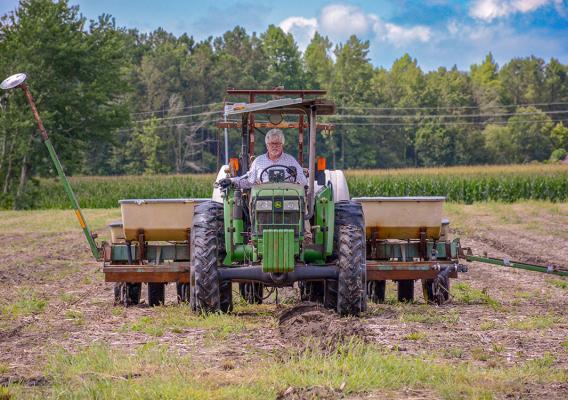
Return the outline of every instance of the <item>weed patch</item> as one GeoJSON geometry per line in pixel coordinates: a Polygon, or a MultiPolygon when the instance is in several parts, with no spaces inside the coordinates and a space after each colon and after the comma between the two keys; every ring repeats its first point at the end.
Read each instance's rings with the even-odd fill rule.
{"type": "Polygon", "coordinates": [[[552,279],[548,281],[549,283],[558,288],[568,290],[568,280],[558,279],[552,279]]]}
{"type": "Polygon", "coordinates": [[[47,301],[36,293],[25,288],[17,293],[15,301],[14,301],[1,307],[1,314],[3,317],[14,318],[19,318],[31,315],[42,313],[47,305],[47,301]]]}
{"type": "Polygon", "coordinates": [[[404,308],[400,315],[400,320],[404,322],[413,322],[431,325],[442,324],[454,325],[458,323],[460,318],[459,313],[453,310],[449,312],[439,310],[434,307],[426,305],[420,307],[416,310],[409,311],[404,308]]]}
{"type": "Polygon", "coordinates": [[[499,301],[493,298],[488,294],[486,289],[480,290],[473,288],[468,284],[463,282],[461,282],[453,285],[451,289],[451,293],[455,301],[460,303],[469,304],[486,304],[497,310],[501,308],[501,305],[499,301]]]}
{"type": "Polygon", "coordinates": [[[181,333],[188,329],[195,328],[200,328],[209,332],[207,333],[215,339],[224,339],[233,334],[239,333],[256,326],[256,322],[253,322],[245,317],[231,314],[210,314],[202,316],[194,314],[188,305],[177,305],[179,306],[157,307],[152,310],[154,314],[143,316],[137,321],[127,326],[126,329],[136,332],[141,332],[153,336],[163,336],[166,332],[181,333]]]}
{"type": "Polygon", "coordinates": [[[554,359],[550,354],[515,367],[496,367],[479,366],[466,362],[448,364],[432,356],[406,356],[381,349],[371,344],[353,340],[339,345],[331,354],[310,346],[301,352],[293,351],[271,355],[262,355],[236,368],[231,360],[221,359],[214,361],[204,370],[189,356],[180,355],[168,347],[151,342],[139,347],[134,353],[126,353],[102,344],[95,344],[74,352],[59,349],[50,357],[46,370],[46,376],[52,384],[50,393],[37,392],[27,393],[26,398],[55,398],[59,399],[98,398],[128,399],[132,398],[203,399],[272,399],[285,392],[311,393],[310,388],[328,388],[330,392],[346,395],[379,390],[427,390],[443,398],[485,398],[519,396],[528,384],[568,383],[568,373],[554,368],[554,359]]]}
{"type": "Polygon", "coordinates": [[[550,328],[559,323],[563,323],[563,318],[550,314],[540,316],[536,316],[528,317],[518,320],[509,321],[508,325],[511,329],[522,330],[528,330],[545,329],[550,328]]]}
{"type": "Polygon", "coordinates": [[[404,337],[407,340],[419,341],[425,339],[427,335],[423,332],[412,332],[410,333],[404,337]]]}
{"type": "Polygon", "coordinates": [[[497,324],[496,323],[495,321],[492,321],[488,320],[490,321],[486,321],[482,322],[479,326],[479,329],[483,331],[487,331],[495,328],[497,324]]]}

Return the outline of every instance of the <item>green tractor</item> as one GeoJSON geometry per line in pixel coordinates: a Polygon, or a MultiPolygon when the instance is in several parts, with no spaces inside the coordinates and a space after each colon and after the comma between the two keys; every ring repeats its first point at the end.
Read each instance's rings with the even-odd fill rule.
{"type": "MultiPolygon", "coordinates": [[[[303,300],[319,302],[343,315],[359,315],[366,307],[366,261],[364,220],[361,204],[350,200],[346,182],[342,172],[326,170],[324,159],[316,160],[316,129],[330,129],[330,126],[316,124],[316,116],[334,114],[335,106],[332,102],[319,98],[307,100],[303,96],[326,93],[322,91],[276,91],[277,94],[298,94],[301,98],[282,98],[259,103],[237,103],[226,108],[226,117],[239,116],[240,120],[220,123],[221,127],[240,127],[242,143],[240,159],[231,159],[229,167],[221,170],[217,179],[241,176],[247,172],[249,163],[253,157],[254,131],[262,127],[299,127],[299,162],[303,160],[303,118],[307,118],[309,129],[309,156],[307,172],[308,186],[299,185],[293,169],[282,165],[271,165],[261,172],[261,182],[244,191],[235,187],[215,188],[212,199],[196,204],[191,232],[191,258],[190,299],[193,309],[199,312],[230,312],[233,306],[233,282],[238,282],[241,295],[250,303],[262,303],[265,288],[291,287],[297,282],[303,300]],[[284,114],[298,117],[299,123],[284,122],[284,114]],[[259,115],[268,116],[270,122],[258,122],[254,119],[259,115]],[[306,240],[306,223],[311,231],[311,240],[306,240]]],[[[251,96],[261,94],[274,94],[273,91],[245,91],[251,96]]]]}

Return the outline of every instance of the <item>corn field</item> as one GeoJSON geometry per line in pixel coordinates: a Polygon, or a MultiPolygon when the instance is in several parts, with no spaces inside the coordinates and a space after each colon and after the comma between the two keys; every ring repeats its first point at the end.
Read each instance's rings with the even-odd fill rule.
{"type": "MultiPolygon", "coordinates": [[[[558,165],[514,165],[510,166],[452,167],[442,168],[384,170],[360,170],[346,171],[351,196],[446,196],[450,202],[468,203],[492,200],[506,202],[512,202],[523,199],[537,199],[555,201],[568,201],[568,166],[558,165]]],[[[87,208],[108,208],[117,207],[119,199],[146,198],[203,198],[211,196],[214,174],[202,175],[161,175],[106,177],[75,177],[69,178],[82,207],[87,208]]],[[[39,181],[39,187],[35,194],[31,209],[69,208],[69,202],[58,179],[44,179],[39,181]]]]}

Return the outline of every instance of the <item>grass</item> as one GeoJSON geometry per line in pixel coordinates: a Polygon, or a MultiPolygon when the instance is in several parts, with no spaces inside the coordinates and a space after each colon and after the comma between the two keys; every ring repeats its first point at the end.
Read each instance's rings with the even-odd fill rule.
{"type": "MultiPolygon", "coordinates": [[[[568,168],[561,165],[515,165],[509,166],[448,167],[442,168],[414,168],[394,170],[349,170],[345,172],[352,196],[425,196],[429,195],[446,196],[449,201],[463,203],[482,202],[490,200],[505,202],[512,202],[524,199],[538,199],[556,202],[568,200],[568,168]]],[[[213,188],[214,174],[201,174],[199,175],[117,176],[101,177],[71,177],[70,181],[83,208],[116,208],[120,199],[139,198],[210,198],[213,188]]],[[[70,208],[69,202],[59,181],[54,179],[39,179],[39,184],[26,207],[36,209],[70,208]]]]}
{"type": "Polygon", "coordinates": [[[61,293],[59,297],[62,302],[67,303],[73,303],[78,301],[79,299],[80,298],[75,295],[70,293],[61,293]]]}
{"type": "Polygon", "coordinates": [[[490,355],[484,348],[480,347],[476,347],[472,348],[471,353],[473,359],[479,361],[487,361],[490,359],[490,355]]]}
{"type": "Polygon", "coordinates": [[[85,318],[83,313],[79,310],[70,309],[65,312],[65,318],[73,322],[74,324],[79,325],[84,325],[85,321],[85,318]]]}
{"type": "Polygon", "coordinates": [[[465,353],[464,349],[459,347],[450,347],[448,348],[443,348],[442,350],[442,354],[444,358],[453,359],[460,359],[464,357],[465,353]]]}
{"type": "Polygon", "coordinates": [[[46,300],[30,289],[21,289],[16,293],[16,297],[13,301],[1,306],[1,316],[5,318],[14,319],[42,313],[47,305],[47,300],[46,300]]]}
{"type": "Polygon", "coordinates": [[[441,324],[454,325],[458,323],[460,319],[458,311],[439,310],[429,305],[421,305],[417,307],[408,308],[403,304],[398,303],[401,309],[400,320],[404,322],[413,322],[431,325],[441,324]]]}
{"type": "Polygon", "coordinates": [[[486,304],[497,310],[501,308],[501,303],[497,300],[493,298],[487,293],[486,289],[481,290],[473,288],[468,284],[463,282],[460,282],[453,285],[450,290],[454,301],[459,303],[468,304],[486,304]]]}
{"type": "Polygon", "coordinates": [[[449,363],[434,356],[412,356],[384,350],[374,345],[353,340],[328,353],[313,347],[301,352],[294,351],[271,355],[267,354],[247,360],[212,358],[203,366],[203,360],[179,354],[165,346],[150,342],[128,353],[113,348],[105,344],[97,343],[73,352],[58,350],[52,353],[45,372],[52,386],[47,389],[22,387],[15,385],[7,388],[17,397],[33,399],[46,398],[69,399],[83,398],[116,399],[142,398],[193,399],[274,399],[288,388],[305,388],[322,387],[339,392],[340,388],[345,395],[401,390],[405,389],[427,391],[443,399],[468,398],[518,397],[528,385],[565,384],[568,380],[567,372],[553,367],[555,359],[551,354],[514,366],[486,366],[469,362],[449,363]],[[234,368],[234,364],[241,364],[239,368],[234,368]]]}
{"type": "MultiPolygon", "coordinates": [[[[73,230],[81,231],[81,229],[73,210],[39,210],[29,211],[25,210],[23,211],[0,211],[0,233],[48,233],[63,232],[73,230]]],[[[90,225],[91,229],[96,230],[106,227],[111,220],[120,220],[121,216],[119,208],[109,209],[83,210],[86,219],[90,225]]]]}
{"type": "Polygon", "coordinates": [[[200,328],[206,331],[209,338],[217,340],[225,339],[231,335],[241,333],[257,326],[257,322],[253,322],[251,319],[237,314],[211,314],[204,316],[197,315],[192,312],[189,305],[180,304],[176,306],[158,307],[153,309],[152,315],[147,315],[142,317],[134,323],[128,324],[121,329],[144,333],[151,336],[159,337],[169,332],[177,334],[182,333],[187,329],[196,328],[200,328]]]}
{"type": "Polygon", "coordinates": [[[517,230],[541,236],[546,235],[555,236],[562,240],[568,238],[568,232],[563,228],[568,222],[568,202],[558,203],[553,203],[549,201],[535,200],[526,200],[511,204],[493,201],[483,202],[467,205],[452,203],[445,203],[444,211],[451,221],[451,226],[464,234],[478,234],[482,231],[491,231],[496,226],[507,226],[512,230],[517,230]]]}
{"type": "Polygon", "coordinates": [[[416,331],[408,334],[403,339],[415,341],[419,341],[424,340],[427,336],[428,335],[424,332],[420,332],[416,331]]]}
{"type": "Polygon", "coordinates": [[[561,317],[550,314],[539,316],[532,316],[528,317],[518,320],[509,321],[508,326],[509,328],[519,330],[530,330],[547,329],[552,327],[564,321],[565,320],[561,317]]]}
{"type": "Polygon", "coordinates": [[[2,363],[0,363],[0,375],[2,375],[8,373],[10,371],[10,367],[6,364],[2,363]]]}
{"type": "Polygon", "coordinates": [[[562,279],[552,279],[548,281],[549,283],[558,288],[568,290],[568,280],[562,279]]]}
{"type": "Polygon", "coordinates": [[[482,331],[486,331],[494,329],[497,325],[495,321],[484,321],[479,325],[479,329],[482,331]]]}

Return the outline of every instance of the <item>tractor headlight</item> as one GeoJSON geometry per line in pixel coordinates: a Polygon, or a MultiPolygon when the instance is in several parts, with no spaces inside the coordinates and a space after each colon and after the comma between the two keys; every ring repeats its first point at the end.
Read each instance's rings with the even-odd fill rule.
{"type": "Polygon", "coordinates": [[[299,211],[300,209],[298,200],[284,200],[283,204],[284,206],[284,211],[299,211]]]}
{"type": "Polygon", "coordinates": [[[256,205],[257,212],[258,211],[272,211],[272,201],[270,200],[257,200],[256,205]]]}

